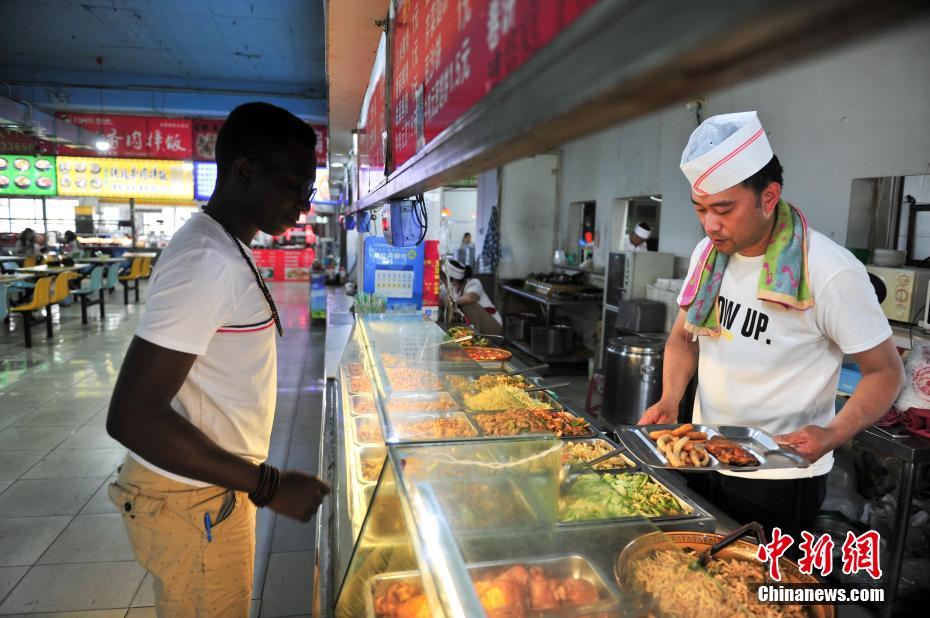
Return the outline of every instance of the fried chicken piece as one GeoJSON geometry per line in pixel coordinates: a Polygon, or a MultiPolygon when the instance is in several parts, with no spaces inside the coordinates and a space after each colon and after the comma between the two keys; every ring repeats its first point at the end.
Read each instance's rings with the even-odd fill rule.
{"type": "Polygon", "coordinates": [[[502,573],[495,578],[495,580],[507,580],[515,583],[522,587],[526,587],[529,578],[529,574],[523,565],[515,565],[502,573]]]}
{"type": "Polygon", "coordinates": [[[404,582],[399,582],[390,585],[385,592],[375,598],[375,612],[380,615],[394,616],[398,612],[398,608],[407,601],[414,597],[421,594],[421,588],[416,585],[404,582]]]}
{"type": "Polygon", "coordinates": [[[559,602],[556,596],[557,580],[547,578],[543,570],[538,567],[532,567],[529,572],[529,581],[528,581],[530,605],[531,609],[553,609],[559,607],[559,602]]]}
{"type": "Polygon", "coordinates": [[[598,591],[592,583],[584,579],[567,578],[560,581],[556,589],[556,597],[561,604],[571,606],[584,605],[597,602],[599,599],[598,591]]]}
{"type": "Polygon", "coordinates": [[[713,455],[720,461],[725,464],[737,466],[754,466],[759,464],[757,458],[744,448],[736,443],[720,436],[714,436],[706,444],[706,450],[713,455]]]}
{"type": "Polygon", "coordinates": [[[491,618],[522,618],[525,614],[525,587],[512,580],[498,578],[490,581],[482,580],[475,582],[476,592],[483,607],[491,618]]]}
{"type": "Polygon", "coordinates": [[[431,614],[429,604],[425,595],[420,594],[411,598],[400,605],[395,614],[395,618],[431,618],[431,614]]]}

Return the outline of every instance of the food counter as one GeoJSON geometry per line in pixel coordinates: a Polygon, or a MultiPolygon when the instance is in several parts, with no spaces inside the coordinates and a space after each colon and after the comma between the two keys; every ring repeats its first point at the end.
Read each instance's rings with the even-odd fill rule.
{"type": "Polygon", "coordinates": [[[641,465],[586,418],[569,409],[550,393],[524,393],[523,378],[488,377],[507,366],[476,363],[436,325],[415,316],[359,316],[338,366],[327,363],[335,378],[326,381],[320,473],[334,488],[318,517],[314,610],[321,615],[394,617],[419,607],[420,615],[478,616],[487,608],[523,603],[527,609],[544,607],[568,615],[617,615],[628,603],[613,570],[620,553],[631,541],[656,531],[715,531],[716,521],[712,508],[689,491],[675,474],[641,465]],[[533,590],[561,590],[554,598],[534,598],[533,590]]]}

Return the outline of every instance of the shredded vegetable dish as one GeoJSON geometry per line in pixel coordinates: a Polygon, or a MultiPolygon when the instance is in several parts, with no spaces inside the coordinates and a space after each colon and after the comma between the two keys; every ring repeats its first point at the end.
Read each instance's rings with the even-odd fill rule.
{"type": "Polygon", "coordinates": [[[571,522],[630,517],[642,517],[649,518],[681,515],[687,513],[678,499],[647,475],[642,473],[596,474],[581,475],[570,484],[563,487],[559,502],[559,520],[563,522],[571,522]]]}

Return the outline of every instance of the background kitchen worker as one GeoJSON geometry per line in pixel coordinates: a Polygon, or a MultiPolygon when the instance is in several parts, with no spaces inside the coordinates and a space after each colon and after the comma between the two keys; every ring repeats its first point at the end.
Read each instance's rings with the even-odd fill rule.
{"type": "Polygon", "coordinates": [[[878,420],[888,410],[903,384],[903,366],[891,338],[891,331],[862,264],[844,248],[809,227],[802,213],[782,200],[782,168],[771,148],[755,111],[711,117],[694,131],[683,153],[681,167],[691,185],[694,210],[706,234],[693,252],[688,277],[679,299],[680,311],[665,348],[662,399],[645,412],[640,424],[676,423],[679,402],[696,368],[699,377],[694,419],[698,423],[758,427],[778,436],[813,463],[809,468],[758,471],[750,474],[728,473],[691,474],[688,483],[740,522],[757,521],[795,535],[812,527],[826,490],[826,476],[832,466],[832,451],[878,420]],[[843,354],[850,355],[862,370],[863,379],[840,413],[835,412],[836,391],[843,354]]]}
{"type": "Polygon", "coordinates": [[[644,222],[639,222],[631,231],[628,236],[622,239],[621,250],[626,251],[649,251],[646,242],[651,236],[652,231],[650,226],[644,222]]]}
{"type": "Polygon", "coordinates": [[[462,312],[481,334],[498,335],[502,332],[502,321],[500,316],[479,280],[473,277],[472,268],[454,259],[448,259],[443,263],[442,276],[444,290],[442,291],[447,301],[452,303],[462,312]]]}
{"type": "Polygon", "coordinates": [[[266,506],[287,516],[307,522],[317,510],[329,487],[313,476],[296,470],[279,471],[266,463],[276,402],[276,337],[283,332],[275,304],[251,256],[249,245],[257,230],[280,236],[309,208],[315,179],[315,135],[311,127],[285,110],[265,103],[248,103],[233,110],[217,136],[217,187],[203,213],[195,213],[170,240],[154,271],[145,312],[122,365],[109,408],[106,430],[130,450],[108,495],[120,511],[137,560],[153,575],[158,616],[249,616],[253,572],[256,507],[266,506]]]}

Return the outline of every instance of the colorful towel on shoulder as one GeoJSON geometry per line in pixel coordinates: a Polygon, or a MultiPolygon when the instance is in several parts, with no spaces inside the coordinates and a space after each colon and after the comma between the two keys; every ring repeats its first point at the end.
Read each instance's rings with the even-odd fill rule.
{"type": "MultiPolygon", "coordinates": [[[[781,199],[776,208],[776,222],[770,243],[766,250],[758,284],[758,299],[778,303],[788,308],[806,310],[814,305],[808,270],[808,225],[805,217],[798,209],[781,199]]],[[[687,311],[685,329],[697,336],[718,337],[721,332],[718,303],[719,292],[729,256],[718,252],[712,243],[708,243],[691,273],[686,280],[682,298],[681,307],[687,311]]]]}

